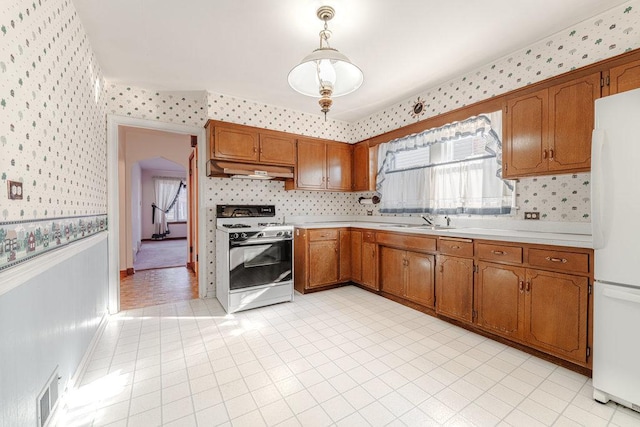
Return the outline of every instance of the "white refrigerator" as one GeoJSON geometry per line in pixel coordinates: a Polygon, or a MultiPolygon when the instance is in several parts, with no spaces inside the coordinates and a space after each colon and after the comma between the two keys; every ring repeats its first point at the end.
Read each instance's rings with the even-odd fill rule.
{"type": "Polygon", "coordinates": [[[611,400],[640,411],[640,89],[600,98],[595,103],[596,121],[592,144],[591,194],[593,239],[595,254],[593,375],[594,399],[603,403],[611,400]]]}

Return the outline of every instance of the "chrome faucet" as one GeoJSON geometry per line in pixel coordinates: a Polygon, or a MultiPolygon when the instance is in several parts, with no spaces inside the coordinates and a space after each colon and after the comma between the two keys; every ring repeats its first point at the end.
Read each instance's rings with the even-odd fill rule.
{"type": "Polygon", "coordinates": [[[443,217],[445,218],[446,222],[446,226],[449,227],[451,222],[451,218],[448,216],[443,217]]]}
{"type": "Polygon", "coordinates": [[[433,220],[430,216],[430,218],[425,217],[424,215],[420,215],[420,216],[423,220],[427,222],[428,225],[433,226],[433,220]]]}

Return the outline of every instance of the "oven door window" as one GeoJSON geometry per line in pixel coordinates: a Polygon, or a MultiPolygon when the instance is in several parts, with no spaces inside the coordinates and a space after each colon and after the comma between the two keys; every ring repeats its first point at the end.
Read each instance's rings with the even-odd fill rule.
{"type": "Polygon", "coordinates": [[[230,289],[235,290],[264,285],[275,284],[292,280],[292,240],[287,240],[270,243],[235,246],[230,247],[230,289]]]}

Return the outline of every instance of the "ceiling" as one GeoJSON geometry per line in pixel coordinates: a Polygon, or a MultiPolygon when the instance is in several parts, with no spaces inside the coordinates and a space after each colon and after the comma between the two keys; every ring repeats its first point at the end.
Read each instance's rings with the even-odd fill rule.
{"type": "Polygon", "coordinates": [[[182,166],[172,161],[159,157],[153,158],[142,160],[138,162],[142,170],[172,171],[185,173],[185,168],[182,166]]]}
{"type": "Polygon", "coordinates": [[[192,0],[185,2],[170,0],[73,0],[106,79],[110,81],[156,90],[206,90],[313,114],[320,114],[317,99],[298,94],[287,83],[288,72],[306,55],[318,46],[322,22],[314,15],[317,7],[327,4],[335,8],[337,16],[328,24],[332,32],[331,45],[346,55],[364,71],[364,85],[354,93],[336,99],[328,117],[352,122],[520,49],[624,2],[620,0],[446,0],[192,0]]]}

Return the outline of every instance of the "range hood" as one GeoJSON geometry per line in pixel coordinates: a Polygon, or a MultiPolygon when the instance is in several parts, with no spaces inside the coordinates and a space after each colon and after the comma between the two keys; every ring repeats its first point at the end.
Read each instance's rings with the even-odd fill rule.
{"type": "Polygon", "coordinates": [[[251,179],[266,180],[275,179],[279,180],[294,179],[293,167],[265,165],[257,164],[233,162],[210,160],[207,164],[207,175],[210,177],[228,177],[246,179],[251,179]]]}

